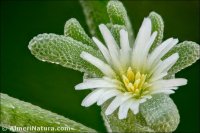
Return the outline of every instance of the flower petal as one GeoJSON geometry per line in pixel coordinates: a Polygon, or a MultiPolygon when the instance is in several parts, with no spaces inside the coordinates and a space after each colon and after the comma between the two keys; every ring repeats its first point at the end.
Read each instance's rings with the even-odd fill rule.
{"type": "Polygon", "coordinates": [[[155,89],[165,88],[174,87],[185,85],[187,84],[187,80],[182,78],[177,78],[175,79],[163,80],[159,80],[155,82],[152,83],[152,88],[155,89]]]}
{"type": "Polygon", "coordinates": [[[99,88],[114,88],[118,87],[116,84],[100,78],[98,79],[99,78],[96,78],[92,79],[88,79],[84,81],[85,82],[79,84],[75,86],[75,90],[82,90],[86,89],[99,88]]]}
{"type": "Polygon", "coordinates": [[[139,52],[137,56],[134,57],[137,58],[133,60],[135,60],[135,62],[134,64],[131,65],[136,65],[136,61],[137,63],[137,67],[140,68],[141,71],[143,67],[144,69],[146,67],[146,63],[145,65],[148,55],[149,51],[157,35],[157,32],[154,32],[151,36],[148,42],[144,47],[143,49],[142,47],[140,54],[139,52]]]}
{"type": "Polygon", "coordinates": [[[157,32],[153,32],[153,33],[148,41],[148,43],[144,46],[142,50],[143,52],[140,53],[140,58],[143,59],[142,62],[144,59],[145,56],[146,58],[152,45],[157,35],[157,32]]]}
{"type": "Polygon", "coordinates": [[[142,47],[144,48],[145,45],[150,38],[152,26],[151,21],[149,18],[144,18],[143,22],[140,28],[135,41],[134,48],[134,52],[136,52],[142,47]]]}
{"type": "Polygon", "coordinates": [[[148,61],[148,67],[150,67],[150,68],[162,58],[166,53],[178,43],[178,39],[174,39],[170,38],[171,39],[168,39],[161,44],[156,48],[155,49],[149,56],[148,61]]]}
{"type": "Polygon", "coordinates": [[[134,100],[130,99],[128,100],[122,104],[119,108],[118,117],[120,119],[125,119],[126,118],[130,107],[133,102],[133,101],[134,100]]]}
{"type": "Polygon", "coordinates": [[[166,72],[162,73],[161,73],[157,75],[153,75],[153,77],[148,81],[153,82],[159,80],[166,76],[167,76],[168,73],[166,72]]]}
{"type": "Polygon", "coordinates": [[[138,64],[138,61],[140,61],[140,59],[139,55],[142,53],[145,46],[149,40],[151,35],[151,27],[152,29],[151,20],[149,18],[145,18],[143,21],[143,22],[140,28],[137,36],[135,42],[133,49],[132,63],[134,64],[138,64]]]}
{"type": "Polygon", "coordinates": [[[120,32],[120,44],[121,48],[124,52],[129,51],[130,47],[128,37],[128,32],[123,29],[121,29],[120,32]]]}
{"type": "Polygon", "coordinates": [[[101,52],[108,63],[111,62],[111,58],[108,50],[104,45],[105,44],[101,44],[103,43],[101,42],[96,38],[94,37],[92,38],[95,43],[101,52]]]}
{"type": "Polygon", "coordinates": [[[144,48],[143,51],[144,49],[144,55],[148,55],[150,49],[153,44],[155,39],[157,36],[158,32],[157,31],[153,32],[153,33],[150,38],[147,44],[144,48]]]}
{"type": "Polygon", "coordinates": [[[157,89],[159,90],[155,90],[151,91],[151,94],[163,93],[167,94],[171,94],[175,93],[173,90],[169,89],[157,89]]]}
{"type": "Polygon", "coordinates": [[[128,93],[123,93],[125,94],[119,95],[118,95],[111,103],[107,108],[105,112],[106,115],[110,115],[111,114],[123,103],[127,100],[133,96],[128,93]]]}
{"type": "Polygon", "coordinates": [[[113,67],[114,67],[118,70],[120,71],[122,70],[121,65],[118,60],[119,58],[119,48],[115,40],[112,35],[112,34],[107,27],[103,24],[102,24],[98,26],[100,27],[99,28],[105,41],[109,51],[110,55],[112,59],[113,67]]]}
{"type": "Polygon", "coordinates": [[[97,104],[97,105],[101,105],[106,101],[111,98],[120,94],[121,94],[121,92],[115,89],[111,89],[107,91],[98,99],[97,104]]]}
{"type": "Polygon", "coordinates": [[[175,64],[179,57],[178,53],[175,53],[173,54],[162,62],[161,66],[156,70],[154,74],[157,75],[155,74],[159,74],[163,72],[166,72],[175,64]]]}
{"type": "Polygon", "coordinates": [[[167,75],[164,74],[167,74],[168,70],[175,64],[179,57],[178,53],[175,53],[163,61],[158,62],[156,66],[154,67],[150,73],[151,74],[153,73],[152,79],[150,79],[151,82],[162,78],[167,75]]]}
{"type": "Polygon", "coordinates": [[[147,95],[146,97],[144,96],[145,97],[141,97],[141,99],[133,99],[134,101],[130,107],[131,111],[135,114],[137,114],[139,111],[139,106],[140,104],[145,102],[147,98],[148,99],[152,98],[152,97],[147,95]]]}
{"type": "Polygon", "coordinates": [[[129,43],[128,36],[128,32],[123,29],[121,30],[120,31],[120,47],[121,45],[120,54],[120,61],[123,67],[124,68],[126,69],[127,67],[130,63],[129,64],[130,60],[130,55],[131,49],[129,43]]]}
{"type": "Polygon", "coordinates": [[[80,56],[82,57],[80,58],[82,58],[95,66],[100,70],[101,70],[101,72],[105,75],[109,77],[115,77],[116,74],[115,73],[111,67],[110,66],[99,59],[90,54],[86,52],[82,52],[80,56]]]}
{"type": "Polygon", "coordinates": [[[99,88],[101,89],[97,89],[93,91],[85,97],[81,104],[81,105],[86,107],[90,106],[95,103],[98,99],[105,91],[105,89],[99,88]]]}
{"type": "Polygon", "coordinates": [[[135,114],[137,114],[139,111],[139,102],[133,102],[131,106],[130,107],[131,111],[135,114]]]}
{"type": "Polygon", "coordinates": [[[118,56],[119,54],[119,48],[115,40],[112,35],[112,34],[109,30],[104,24],[100,24],[99,27],[99,28],[106,43],[106,45],[107,45],[111,55],[111,56],[115,55],[113,56],[118,56]]]}

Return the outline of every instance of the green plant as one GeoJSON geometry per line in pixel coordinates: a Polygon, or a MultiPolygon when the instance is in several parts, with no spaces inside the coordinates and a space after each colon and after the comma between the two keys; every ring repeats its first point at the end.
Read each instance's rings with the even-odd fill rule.
{"type": "MultiPolygon", "coordinates": [[[[73,18],[66,22],[64,31],[64,35],[48,34],[40,34],[32,39],[29,44],[29,49],[34,56],[40,60],[58,64],[68,68],[74,69],[85,73],[84,79],[93,78],[99,78],[107,74],[107,71],[103,73],[97,64],[91,64],[91,60],[89,60],[83,52],[84,51],[105,62],[109,62],[101,52],[95,44],[98,44],[98,40],[94,41],[88,36],[77,20],[73,18]]],[[[179,114],[175,104],[169,96],[165,94],[160,93],[153,95],[150,95],[153,97],[140,105],[139,109],[139,113],[131,112],[129,109],[127,118],[122,120],[119,119],[117,110],[110,115],[105,115],[105,112],[111,101],[105,102],[102,106],[102,113],[101,113],[108,131],[119,132],[129,131],[142,132],[150,132],[154,131],[159,132],[171,132],[175,130],[179,123],[179,114]]],[[[108,27],[116,41],[117,44],[120,44],[120,32],[123,30],[128,32],[128,37],[130,48],[134,47],[134,35],[132,29],[131,22],[130,22],[126,11],[122,3],[118,1],[81,1],[81,4],[84,10],[85,16],[92,35],[103,41],[103,39],[98,28],[99,25],[103,23],[108,27]]],[[[170,59],[173,57],[174,61],[167,72],[163,77],[165,79],[173,79],[175,74],[182,69],[190,65],[199,59],[200,54],[199,51],[199,45],[194,42],[186,41],[176,45],[177,41],[173,40],[175,42],[175,46],[164,55],[162,57],[162,62],[166,59],[170,59]]],[[[154,39],[149,50],[150,53],[161,44],[163,38],[164,24],[161,16],[154,12],[151,12],[148,17],[151,21],[152,30],[151,33],[154,33],[154,39]]],[[[6,127],[10,125],[10,123],[22,123],[22,121],[15,121],[8,119],[10,120],[4,122],[2,126],[6,127]]],[[[84,128],[89,132],[93,131],[93,130],[83,127],[76,130],[82,132],[84,128]]],[[[17,113],[4,113],[4,116],[15,116],[17,113]]],[[[45,123],[50,118],[41,119],[41,123],[45,123]]],[[[168,93],[174,93],[173,88],[168,93]]],[[[76,89],[81,89],[80,84],[76,89]]],[[[9,102],[11,104],[16,100],[14,100],[9,102]]],[[[5,105],[10,104],[5,101],[5,105]]],[[[87,102],[84,106],[89,106],[87,102]]],[[[181,85],[185,84],[185,79],[184,81],[181,85]]],[[[3,94],[0,94],[4,97],[7,97],[3,94]]],[[[81,125],[77,124],[77,126],[82,127],[81,125]]],[[[111,47],[111,51],[115,51],[111,47]]],[[[38,120],[33,118],[34,121],[38,120]]],[[[19,111],[23,113],[23,110],[19,111]]],[[[142,52],[134,51],[140,53],[142,52]]],[[[175,85],[175,87],[180,85],[175,85]]],[[[116,76],[117,78],[121,78],[116,76]]]]}

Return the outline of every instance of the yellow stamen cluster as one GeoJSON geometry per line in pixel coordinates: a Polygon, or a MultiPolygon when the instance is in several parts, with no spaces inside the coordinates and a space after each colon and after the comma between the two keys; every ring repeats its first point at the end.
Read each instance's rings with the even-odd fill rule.
{"type": "Polygon", "coordinates": [[[122,79],[127,90],[127,91],[135,93],[135,94],[139,94],[141,92],[142,88],[148,84],[145,82],[147,74],[146,76],[146,74],[142,74],[139,72],[135,73],[133,72],[131,67],[129,67],[126,73],[126,75],[122,75],[122,79]]]}

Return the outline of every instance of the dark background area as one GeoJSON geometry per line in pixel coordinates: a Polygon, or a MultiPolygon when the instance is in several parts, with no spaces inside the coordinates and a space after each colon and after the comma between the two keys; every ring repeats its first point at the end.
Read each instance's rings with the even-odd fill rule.
{"type": "MultiPolygon", "coordinates": [[[[100,115],[100,109],[97,105],[87,108],[80,106],[82,100],[88,93],[88,91],[75,91],[74,86],[82,81],[82,73],[53,64],[45,63],[38,60],[31,54],[27,47],[30,40],[35,36],[41,33],[50,33],[63,34],[64,25],[67,20],[73,17],[79,20],[82,26],[88,31],[88,29],[82,9],[78,1],[69,0],[55,1],[57,0],[45,1],[20,1],[14,0],[10,1],[1,1],[0,15],[1,27],[1,92],[6,93],[13,97],[26,101],[52,111],[90,127],[102,132],[106,131],[100,115]]],[[[198,43],[200,42],[199,33],[199,1],[139,1],[123,1],[133,25],[133,27],[136,34],[144,17],[148,16],[150,11],[156,11],[163,17],[165,24],[165,29],[164,38],[175,37],[179,38],[180,42],[187,40],[190,40],[198,43]]],[[[199,61],[190,67],[179,72],[176,77],[188,78],[188,84],[178,89],[175,94],[171,95],[179,110],[181,118],[181,122],[176,131],[177,132],[199,132],[199,96],[200,98],[199,91],[200,87],[199,80],[200,64],[199,61]]]]}

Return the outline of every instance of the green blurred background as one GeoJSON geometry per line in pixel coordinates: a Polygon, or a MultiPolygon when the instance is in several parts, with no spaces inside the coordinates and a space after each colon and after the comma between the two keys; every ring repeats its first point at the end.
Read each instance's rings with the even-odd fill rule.
{"type": "MultiPolygon", "coordinates": [[[[77,19],[86,30],[88,33],[88,28],[86,24],[84,15],[81,7],[78,1],[73,0],[59,1],[54,0],[44,1],[23,1],[15,0],[5,1],[1,1],[1,55],[1,92],[9,94],[9,95],[31,103],[52,111],[88,126],[102,132],[106,131],[100,115],[100,109],[97,105],[87,108],[80,106],[82,100],[88,93],[88,91],[75,91],[74,86],[82,81],[82,73],[53,64],[45,63],[38,60],[31,54],[27,47],[28,44],[31,38],[41,33],[50,33],[63,34],[63,28],[66,21],[67,20],[73,17],[77,19]]],[[[134,28],[136,34],[144,17],[148,15],[150,11],[155,11],[162,15],[165,23],[165,31],[164,38],[174,37],[178,37],[180,41],[189,40],[199,43],[200,42],[199,33],[199,1],[140,1],[123,1],[134,28]]],[[[179,110],[181,118],[181,122],[176,132],[199,132],[199,91],[200,87],[199,80],[200,64],[198,60],[198,63],[178,73],[175,77],[182,77],[187,78],[189,82],[186,86],[180,88],[175,94],[171,95],[179,110]]]]}

